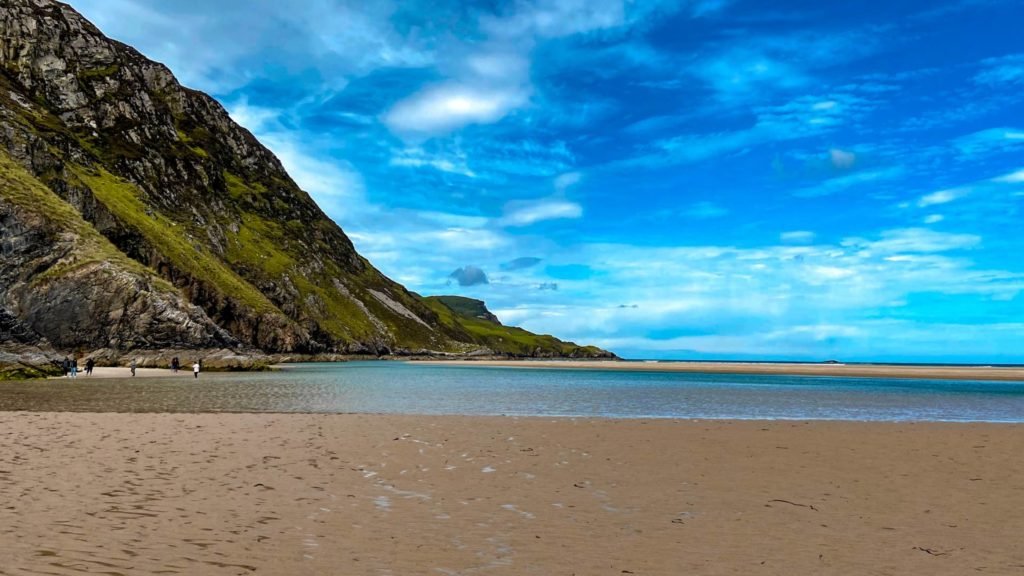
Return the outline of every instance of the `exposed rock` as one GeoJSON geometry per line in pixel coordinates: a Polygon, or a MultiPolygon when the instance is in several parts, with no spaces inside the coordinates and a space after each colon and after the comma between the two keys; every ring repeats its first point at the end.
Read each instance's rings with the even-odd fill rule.
{"type": "Polygon", "coordinates": [[[58,374],[59,370],[53,362],[57,355],[45,340],[6,310],[0,308],[0,380],[30,378],[58,374]]]}
{"type": "Polygon", "coordinates": [[[73,210],[0,151],[0,287],[0,306],[19,321],[12,329],[19,329],[32,344],[43,338],[58,349],[75,351],[106,347],[121,349],[156,349],[170,347],[219,347],[238,346],[239,342],[210,320],[201,309],[189,303],[180,293],[154,273],[120,253],[73,210]]]}

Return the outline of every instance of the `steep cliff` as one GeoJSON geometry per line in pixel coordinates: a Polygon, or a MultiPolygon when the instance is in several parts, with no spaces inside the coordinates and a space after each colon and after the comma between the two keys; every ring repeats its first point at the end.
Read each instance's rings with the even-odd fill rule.
{"type": "MultiPolygon", "coordinates": [[[[461,317],[447,318],[449,309],[427,302],[381,274],[356,252],[350,240],[288,176],[278,159],[243,128],[233,122],[221,105],[207,95],[180,86],[167,68],[106,37],[71,8],[53,0],[5,0],[0,7],[0,210],[4,248],[0,292],[0,306],[59,350],[249,347],[273,353],[409,353],[427,351],[469,353],[485,345],[496,353],[524,354],[522,346],[501,347],[501,341],[483,341],[461,317]]],[[[561,355],[564,344],[553,339],[531,349],[530,354],[561,355]]]]}

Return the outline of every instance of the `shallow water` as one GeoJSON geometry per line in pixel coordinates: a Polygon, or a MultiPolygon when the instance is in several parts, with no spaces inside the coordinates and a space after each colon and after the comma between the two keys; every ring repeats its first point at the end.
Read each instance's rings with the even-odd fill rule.
{"type": "Polygon", "coordinates": [[[355,362],[338,364],[300,364],[279,372],[253,373],[205,373],[196,381],[188,374],[165,378],[115,379],[88,378],[0,384],[0,410],[119,412],[272,412],[373,413],[684,418],[895,420],[1024,422],[1024,382],[1001,382],[637,372],[591,370],[425,365],[396,362],[355,362]]]}

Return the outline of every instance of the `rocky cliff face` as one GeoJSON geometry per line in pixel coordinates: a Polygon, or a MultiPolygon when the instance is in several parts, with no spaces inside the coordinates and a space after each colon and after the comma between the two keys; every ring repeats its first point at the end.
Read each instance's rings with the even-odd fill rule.
{"type": "Polygon", "coordinates": [[[167,68],[106,37],[71,8],[53,0],[5,0],[0,7],[0,164],[5,175],[0,196],[4,253],[0,290],[0,305],[59,349],[198,347],[237,346],[287,353],[387,353],[424,350],[468,352],[480,347],[479,340],[460,322],[444,322],[434,307],[387,278],[357,254],[350,240],[289,177],[278,160],[212,98],[180,86],[167,68]],[[68,212],[57,225],[16,201],[30,189],[32,198],[53,194],[48,210],[68,212]]]}
{"type": "Polygon", "coordinates": [[[18,318],[6,310],[0,309],[0,380],[38,377],[58,374],[58,369],[51,362],[57,355],[43,338],[21,322],[18,318]]]}

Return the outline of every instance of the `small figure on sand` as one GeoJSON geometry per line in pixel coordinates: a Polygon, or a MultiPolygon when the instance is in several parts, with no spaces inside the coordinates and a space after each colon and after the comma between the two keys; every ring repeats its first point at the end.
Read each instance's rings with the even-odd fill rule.
{"type": "Polygon", "coordinates": [[[193,365],[192,369],[193,369],[194,378],[198,378],[201,368],[201,366],[200,361],[197,360],[193,365]]]}
{"type": "Polygon", "coordinates": [[[136,377],[136,372],[137,364],[136,359],[133,358],[131,361],[130,366],[131,373],[132,377],[136,377]]]}
{"type": "Polygon", "coordinates": [[[77,378],[78,364],[77,356],[71,359],[70,376],[73,379],[77,378]]]}
{"type": "Polygon", "coordinates": [[[179,371],[180,365],[180,361],[178,357],[173,357],[171,361],[171,368],[173,373],[177,373],[179,371]]]}
{"type": "Polygon", "coordinates": [[[62,363],[63,377],[69,377],[71,366],[70,359],[66,356],[62,363]]]}
{"type": "Polygon", "coordinates": [[[91,376],[95,366],[95,362],[93,358],[88,358],[86,362],[85,368],[85,372],[87,376],[91,376]]]}

